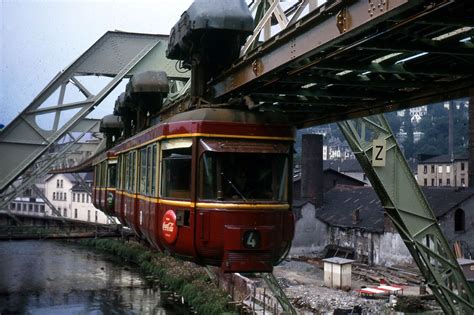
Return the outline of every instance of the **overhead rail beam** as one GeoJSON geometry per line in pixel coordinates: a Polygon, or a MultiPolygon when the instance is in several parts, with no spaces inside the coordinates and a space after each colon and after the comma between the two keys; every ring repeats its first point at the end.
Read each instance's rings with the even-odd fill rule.
{"type": "Polygon", "coordinates": [[[283,3],[255,0],[253,10],[257,25],[254,33],[244,47],[243,54],[233,65],[209,83],[210,102],[218,104],[230,102],[252,110],[283,112],[292,123],[301,128],[309,126],[424,105],[469,96],[469,90],[474,88],[474,72],[467,70],[474,67],[474,30],[472,20],[474,8],[469,1],[427,0],[353,1],[331,0],[316,8],[308,1],[284,1],[294,5],[286,11],[288,23],[285,27],[275,19],[276,8],[284,7],[283,3]],[[263,25],[271,25],[273,36],[262,42],[266,38],[263,25]],[[327,104],[339,105],[331,109],[327,104]],[[302,111],[314,114],[301,115],[302,111]],[[266,11],[257,10],[265,7],[266,11]]]}

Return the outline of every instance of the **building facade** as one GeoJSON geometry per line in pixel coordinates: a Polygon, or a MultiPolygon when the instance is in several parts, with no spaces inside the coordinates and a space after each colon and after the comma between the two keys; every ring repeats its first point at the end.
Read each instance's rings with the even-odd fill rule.
{"type": "Polygon", "coordinates": [[[434,157],[419,162],[418,165],[417,179],[420,186],[431,187],[468,187],[468,160],[467,155],[455,155],[452,160],[449,155],[442,155],[434,157]]]}
{"type": "MultiPolygon", "coordinates": [[[[45,181],[45,194],[52,204],[61,214],[65,218],[91,222],[104,224],[113,223],[105,214],[93,206],[90,195],[75,179],[71,174],[54,174],[45,181]]],[[[84,183],[90,187],[92,186],[92,173],[85,173],[80,175],[84,178],[84,183]]],[[[46,215],[56,215],[50,207],[46,205],[46,215]]]]}

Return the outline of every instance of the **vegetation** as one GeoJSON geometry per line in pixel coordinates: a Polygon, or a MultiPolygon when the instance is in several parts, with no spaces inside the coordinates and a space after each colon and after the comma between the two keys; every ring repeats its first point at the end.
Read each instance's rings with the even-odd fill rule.
{"type": "MultiPolygon", "coordinates": [[[[411,122],[411,117],[407,114],[402,117],[397,115],[397,112],[391,112],[384,114],[396,136],[401,130],[404,135],[398,139],[407,159],[415,158],[421,154],[437,155],[448,154],[448,141],[449,123],[448,118],[449,112],[443,103],[433,104],[428,106],[426,115],[418,122],[411,122]],[[415,144],[414,133],[420,131],[423,135],[415,144]]],[[[466,99],[453,101],[454,107],[454,154],[461,154],[467,152],[469,138],[468,133],[469,124],[468,117],[468,107],[464,106],[466,99]]],[[[336,124],[327,125],[298,130],[295,147],[296,152],[294,161],[298,162],[300,158],[301,146],[301,139],[303,134],[312,133],[319,133],[323,129],[326,133],[323,141],[326,145],[331,138],[337,138],[344,142],[344,137],[336,124]]]]}
{"type": "Polygon", "coordinates": [[[152,251],[141,245],[108,239],[90,239],[79,242],[83,245],[94,247],[98,249],[112,254],[118,256],[127,261],[138,265],[146,274],[150,274],[157,278],[164,287],[177,293],[182,296],[189,305],[200,314],[215,314],[232,313],[233,309],[229,305],[230,300],[226,293],[221,290],[211,281],[204,269],[191,263],[178,260],[170,256],[152,251]]]}

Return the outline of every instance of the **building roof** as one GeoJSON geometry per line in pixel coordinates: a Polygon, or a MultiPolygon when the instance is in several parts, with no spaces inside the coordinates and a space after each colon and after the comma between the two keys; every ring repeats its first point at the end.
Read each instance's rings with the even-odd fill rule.
{"type": "MultiPolygon", "coordinates": [[[[336,170],[329,168],[323,170],[323,175],[327,175],[328,173],[332,173],[338,176],[354,183],[354,186],[362,186],[366,185],[366,183],[355,178],[342,173],[336,170]]],[[[293,182],[296,182],[301,180],[301,173],[299,172],[293,176],[293,182]]]]}
{"type": "Polygon", "coordinates": [[[337,186],[324,195],[324,204],[316,212],[316,217],[330,225],[345,228],[357,228],[377,232],[383,232],[384,222],[383,223],[384,213],[380,201],[372,187],[361,187],[337,186]],[[352,215],[354,210],[359,210],[359,219],[356,224],[353,224],[353,219],[352,215]]]}
{"type": "Polygon", "coordinates": [[[474,195],[474,188],[465,188],[443,187],[422,187],[422,190],[432,209],[437,218],[441,217],[450,211],[456,208],[463,202],[470,198],[474,195]]]}
{"type": "MultiPolygon", "coordinates": [[[[451,163],[451,156],[448,154],[443,154],[445,155],[440,155],[433,157],[427,159],[419,162],[419,164],[425,164],[444,163],[451,163]]],[[[464,154],[455,154],[454,157],[454,161],[466,160],[467,162],[468,158],[468,154],[466,153],[462,153],[464,154]]]]}
{"type": "Polygon", "coordinates": [[[359,163],[356,159],[348,159],[346,160],[324,160],[323,163],[323,168],[326,169],[331,169],[335,170],[339,172],[360,172],[364,173],[359,163]]]}
{"type": "MultiPolygon", "coordinates": [[[[354,228],[381,233],[384,231],[384,209],[381,204],[380,200],[372,187],[339,186],[339,185],[324,194],[324,205],[316,210],[316,217],[331,226],[335,226],[343,228],[354,228]],[[353,214],[355,210],[359,210],[359,219],[355,225],[353,221],[353,214]]],[[[448,187],[444,188],[434,187],[423,187],[422,189],[436,217],[439,218],[451,211],[456,209],[459,205],[474,195],[474,188],[458,188],[448,187]]],[[[307,202],[295,200],[294,206],[301,207],[307,202]]]]}

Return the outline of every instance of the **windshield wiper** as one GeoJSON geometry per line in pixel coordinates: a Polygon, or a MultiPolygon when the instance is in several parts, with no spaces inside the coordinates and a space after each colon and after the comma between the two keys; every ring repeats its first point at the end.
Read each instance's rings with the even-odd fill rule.
{"type": "Polygon", "coordinates": [[[243,195],[232,182],[229,178],[227,178],[223,172],[221,172],[221,176],[228,182],[235,191],[242,199],[242,200],[247,201],[247,200],[243,195]]]}

